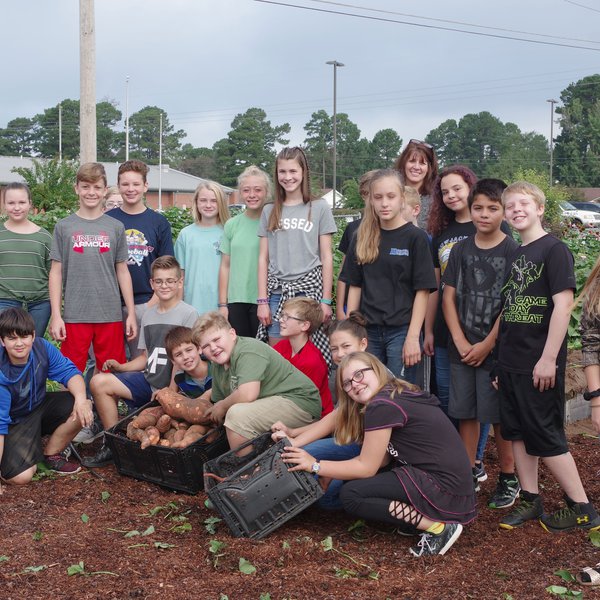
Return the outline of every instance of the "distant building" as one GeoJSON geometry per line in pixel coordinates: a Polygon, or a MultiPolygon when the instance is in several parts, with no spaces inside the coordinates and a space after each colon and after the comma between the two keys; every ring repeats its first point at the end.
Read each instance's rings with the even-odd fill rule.
{"type": "MultiPolygon", "coordinates": [[[[147,205],[154,209],[159,209],[159,187],[160,189],[160,208],[164,209],[174,206],[190,209],[195,190],[200,183],[206,180],[169,167],[163,164],[161,174],[158,165],[149,165],[148,181],[149,187],[146,197],[147,205]]],[[[19,174],[12,172],[12,168],[19,167],[31,168],[33,159],[24,157],[0,156],[0,186],[15,181],[25,181],[19,174]]],[[[109,185],[116,185],[119,162],[101,162],[105,168],[109,185]]],[[[228,196],[233,192],[232,188],[223,186],[228,196]]]]}

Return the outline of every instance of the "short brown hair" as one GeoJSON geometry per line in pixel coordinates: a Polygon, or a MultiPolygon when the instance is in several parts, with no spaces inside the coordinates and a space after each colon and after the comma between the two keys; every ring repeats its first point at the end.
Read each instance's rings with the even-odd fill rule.
{"type": "Polygon", "coordinates": [[[4,338],[12,335],[23,337],[35,334],[35,324],[33,319],[30,314],[23,309],[18,307],[12,307],[4,310],[0,315],[0,338],[4,338]]]}
{"type": "Polygon", "coordinates": [[[169,330],[164,339],[164,346],[169,360],[173,361],[173,353],[176,348],[184,344],[193,344],[197,346],[193,339],[191,328],[183,326],[176,326],[169,330]]]}
{"type": "Polygon", "coordinates": [[[76,180],[77,183],[83,182],[90,183],[95,183],[102,179],[106,187],[107,185],[107,178],[104,166],[100,163],[94,162],[89,162],[81,165],[77,171],[76,180]]]}
{"type": "Polygon", "coordinates": [[[286,301],[283,306],[283,310],[292,310],[296,312],[298,317],[304,321],[307,321],[311,324],[307,333],[310,335],[323,323],[323,314],[319,302],[314,299],[300,296],[292,298],[286,301]]]}
{"type": "Polygon", "coordinates": [[[119,182],[121,175],[126,172],[134,172],[139,173],[142,177],[144,183],[147,183],[147,175],[149,171],[149,167],[143,162],[139,160],[134,159],[123,162],[120,166],[119,165],[117,182],[119,182]]]}
{"type": "Polygon", "coordinates": [[[178,279],[182,275],[181,268],[179,263],[175,257],[170,255],[163,255],[154,260],[151,266],[151,274],[153,278],[155,274],[155,271],[160,269],[165,270],[176,269],[178,279]]]}
{"type": "Polygon", "coordinates": [[[218,311],[211,311],[201,315],[195,323],[192,332],[192,342],[198,346],[200,345],[200,336],[210,329],[214,328],[219,329],[231,329],[232,327],[228,320],[218,311]]]}

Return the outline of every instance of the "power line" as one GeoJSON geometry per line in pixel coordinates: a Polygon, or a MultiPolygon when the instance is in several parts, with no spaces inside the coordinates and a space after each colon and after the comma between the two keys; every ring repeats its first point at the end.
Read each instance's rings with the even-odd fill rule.
{"type": "Polygon", "coordinates": [[[255,2],[322,13],[346,16],[374,21],[392,23],[434,30],[448,31],[481,37],[486,37],[516,41],[534,44],[588,50],[596,52],[600,52],[600,48],[594,48],[573,44],[569,44],[540,40],[536,40],[511,36],[480,32],[450,27],[418,23],[401,20],[369,15],[365,15],[343,11],[337,11],[329,9],[319,8],[281,2],[273,0],[252,0],[255,2]]]}
{"type": "Polygon", "coordinates": [[[573,5],[589,10],[595,12],[600,12],[600,10],[587,6],[577,2],[575,2],[572,0],[563,0],[566,2],[573,5]]]}

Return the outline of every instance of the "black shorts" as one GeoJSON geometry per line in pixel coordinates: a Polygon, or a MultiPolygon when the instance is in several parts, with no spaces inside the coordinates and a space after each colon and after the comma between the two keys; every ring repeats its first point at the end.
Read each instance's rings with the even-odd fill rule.
{"type": "Polygon", "coordinates": [[[565,403],[564,387],[565,381],[564,374],[557,373],[555,387],[542,392],[534,387],[531,374],[522,374],[498,370],[498,376],[501,399],[500,404],[501,435],[508,441],[523,441],[528,454],[540,457],[550,457],[564,454],[569,452],[564,427],[565,403]]]}
{"type": "Polygon", "coordinates": [[[44,401],[31,413],[18,423],[9,425],[9,430],[4,439],[4,449],[0,466],[0,473],[4,479],[11,479],[43,460],[42,436],[51,434],[68,419],[73,410],[74,398],[69,392],[63,391],[59,392],[48,392],[44,401]]]}

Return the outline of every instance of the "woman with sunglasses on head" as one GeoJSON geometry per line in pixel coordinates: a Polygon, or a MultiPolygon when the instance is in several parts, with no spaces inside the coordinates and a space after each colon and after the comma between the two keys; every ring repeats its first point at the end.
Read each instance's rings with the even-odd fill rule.
{"type": "Polygon", "coordinates": [[[406,535],[420,534],[421,540],[409,550],[413,556],[444,555],[460,535],[464,526],[476,517],[476,508],[470,463],[460,437],[448,419],[442,415],[436,398],[405,381],[390,377],[384,365],[372,355],[364,352],[355,352],[345,357],[339,366],[337,379],[338,395],[338,417],[336,421],[336,435],[363,438],[360,456],[344,461],[317,461],[302,448],[286,447],[282,456],[293,472],[302,470],[325,477],[347,480],[340,493],[340,498],[345,510],[354,516],[391,523],[406,535]]]}
{"type": "Polygon", "coordinates": [[[421,196],[420,212],[417,218],[418,226],[426,230],[431,201],[432,188],[438,173],[438,161],[432,145],[419,140],[411,139],[394,164],[394,168],[400,172],[406,185],[416,190],[421,196]]]}

